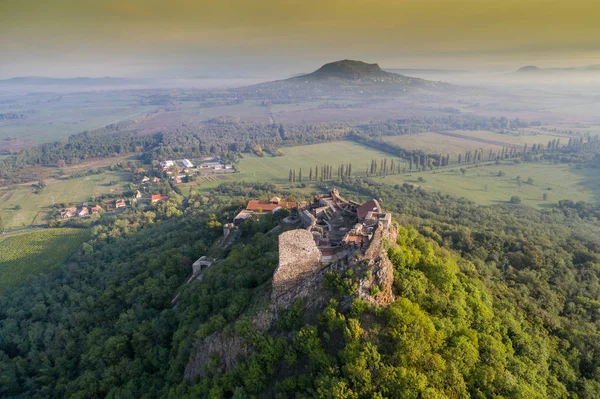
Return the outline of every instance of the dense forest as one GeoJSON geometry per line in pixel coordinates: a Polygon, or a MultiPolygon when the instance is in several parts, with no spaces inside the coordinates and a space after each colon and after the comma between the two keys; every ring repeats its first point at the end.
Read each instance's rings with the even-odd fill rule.
{"type": "MultiPolygon", "coordinates": [[[[375,184],[369,180],[349,178],[340,183],[342,192],[358,193],[361,199],[379,197],[401,227],[398,242],[387,245],[393,266],[395,303],[386,308],[370,307],[357,300],[347,306],[357,275],[336,275],[322,291],[332,299],[319,315],[304,316],[301,303],[289,309],[270,330],[258,329],[251,320],[267,297],[269,281],[277,263],[277,225],[285,213],[269,215],[243,225],[239,239],[227,249],[213,243],[222,235],[221,227],[248,198],[266,198],[275,193],[272,185],[223,184],[208,197],[176,197],[150,210],[132,210],[122,215],[101,218],[93,228],[93,237],[66,266],[6,293],[0,300],[0,397],[224,397],[419,398],[596,398],[600,389],[600,252],[598,210],[587,204],[563,203],[557,208],[540,211],[514,204],[485,207],[407,185],[394,187],[375,184]],[[245,341],[251,349],[246,359],[230,370],[221,368],[218,358],[208,367],[202,379],[185,383],[183,374],[197,340],[218,331],[245,341]],[[194,259],[205,254],[222,260],[207,271],[202,280],[184,284],[194,259]],[[175,308],[171,302],[177,292],[181,293],[175,308]]],[[[276,193],[285,198],[294,193],[276,193]]]]}

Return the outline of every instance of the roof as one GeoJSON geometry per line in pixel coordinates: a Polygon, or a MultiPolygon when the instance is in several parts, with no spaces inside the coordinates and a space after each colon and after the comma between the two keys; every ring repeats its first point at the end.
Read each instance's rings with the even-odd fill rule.
{"type": "Polygon", "coordinates": [[[367,214],[372,211],[377,212],[381,212],[381,208],[380,205],[377,200],[373,199],[370,200],[361,205],[356,208],[357,214],[357,216],[361,219],[362,219],[366,218],[367,214]]]}
{"type": "Polygon", "coordinates": [[[248,210],[257,211],[261,210],[266,212],[267,211],[272,211],[278,208],[283,207],[293,209],[297,207],[297,202],[281,202],[274,204],[269,202],[254,200],[250,200],[246,208],[248,210]]]}
{"type": "Polygon", "coordinates": [[[168,197],[160,195],[161,194],[151,195],[151,199],[154,203],[154,201],[158,201],[167,199],[168,197]]]}
{"type": "Polygon", "coordinates": [[[277,205],[280,201],[281,203],[281,198],[280,198],[276,196],[270,199],[271,204],[272,203],[277,203],[277,205]]]}

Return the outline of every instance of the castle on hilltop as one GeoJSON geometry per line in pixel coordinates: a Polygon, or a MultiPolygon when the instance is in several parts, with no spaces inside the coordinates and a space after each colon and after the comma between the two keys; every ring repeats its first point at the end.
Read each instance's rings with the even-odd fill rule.
{"type": "Polygon", "coordinates": [[[391,221],[391,214],[383,212],[380,204],[381,200],[371,199],[362,204],[342,198],[335,188],[329,195],[316,197],[313,203],[302,210],[298,210],[296,218],[291,221],[300,224],[299,228],[282,233],[279,237],[279,263],[273,277],[271,297],[271,303],[276,307],[287,307],[297,298],[310,299],[310,294],[321,280],[325,270],[345,271],[350,268],[357,268],[360,263],[371,271],[371,279],[362,279],[358,295],[372,302],[390,303],[393,298],[391,291],[393,272],[382,246],[384,237],[395,240],[396,230],[391,221]],[[382,297],[376,300],[368,294],[370,286],[376,284],[384,290],[382,297]]]}

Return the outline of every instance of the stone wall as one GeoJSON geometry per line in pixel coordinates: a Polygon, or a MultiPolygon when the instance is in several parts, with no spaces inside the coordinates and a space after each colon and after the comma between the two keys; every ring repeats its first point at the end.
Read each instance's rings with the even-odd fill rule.
{"type": "Polygon", "coordinates": [[[317,247],[311,232],[302,229],[298,229],[283,233],[279,237],[279,264],[273,276],[271,298],[271,304],[276,308],[289,306],[296,297],[303,297],[303,292],[323,267],[321,260],[321,253],[317,247]]]}

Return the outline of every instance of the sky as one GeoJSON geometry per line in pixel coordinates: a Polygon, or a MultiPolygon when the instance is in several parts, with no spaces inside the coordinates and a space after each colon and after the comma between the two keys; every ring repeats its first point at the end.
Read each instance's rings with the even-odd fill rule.
{"type": "Polygon", "coordinates": [[[572,66],[600,64],[600,1],[594,0],[246,0],[0,0],[0,78],[19,76],[49,76],[56,77],[93,76],[157,77],[164,76],[276,76],[311,71],[326,62],[347,58],[379,63],[383,68],[428,68],[482,70],[510,69],[532,64],[544,67],[572,66]]]}

